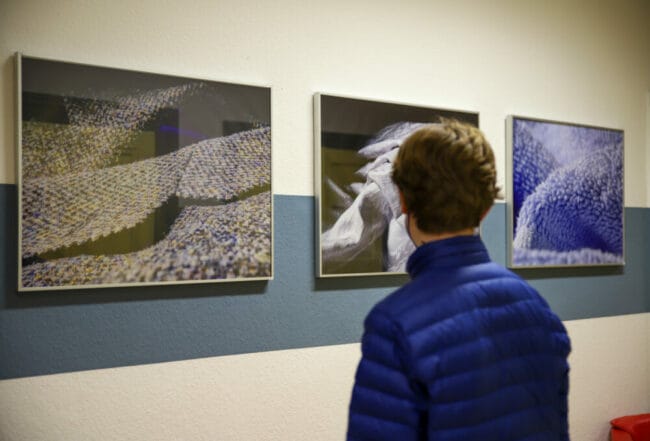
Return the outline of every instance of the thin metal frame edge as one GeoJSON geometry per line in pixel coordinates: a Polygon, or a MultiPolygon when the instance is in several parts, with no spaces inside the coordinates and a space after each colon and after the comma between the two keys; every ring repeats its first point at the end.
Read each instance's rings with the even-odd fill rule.
{"type": "Polygon", "coordinates": [[[597,268],[624,267],[626,263],[625,222],[625,129],[607,127],[578,123],[510,114],[506,119],[506,171],[507,189],[506,193],[507,217],[506,222],[508,226],[507,231],[507,266],[512,269],[519,270],[562,269],[579,268],[597,268]],[[513,205],[514,191],[512,187],[513,177],[513,160],[514,146],[513,131],[515,119],[554,124],[603,130],[616,131],[621,132],[623,136],[622,155],[622,195],[623,199],[622,204],[622,234],[623,238],[622,249],[622,262],[616,263],[549,265],[515,265],[513,261],[514,247],[513,248],[514,234],[514,209],[513,205]]]}
{"type": "MultiPolygon", "coordinates": [[[[388,104],[427,108],[436,111],[443,111],[476,114],[479,129],[480,127],[480,112],[475,110],[466,110],[437,107],[432,107],[431,105],[385,100],[378,98],[367,98],[356,96],[316,92],[314,96],[314,163],[315,167],[314,172],[314,191],[315,199],[316,215],[315,227],[316,231],[315,236],[317,246],[315,247],[316,255],[316,277],[325,279],[332,278],[385,277],[409,275],[407,272],[387,272],[324,274],[322,271],[322,251],[320,241],[322,226],[320,213],[322,209],[321,188],[322,173],[321,162],[321,138],[320,134],[321,124],[321,97],[325,96],[329,97],[372,102],[379,104],[388,104]]],[[[479,234],[481,234],[482,222],[479,226],[479,234]]]]}
{"type": "Polygon", "coordinates": [[[15,58],[16,86],[15,90],[16,96],[16,170],[18,194],[18,246],[17,255],[18,261],[17,292],[40,292],[114,288],[158,286],[174,286],[208,284],[221,284],[255,282],[267,282],[275,279],[275,249],[274,216],[273,169],[273,88],[267,84],[242,83],[231,81],[224,81],[166,73],[153,72],[119,67],[113,67],[41,57],[27,56],[20,52],[15,52],[15,58]],[[267,277],[261,277],[222,279],[188,280],[157,282],[92,284],[84,285],[66,285],[47,287],[23,287],[22,282],[22,163],[22,57],[31,59],[72,64],[77,65],[119,70],[136,73],[170,76],[192,80],[262,88],[269,91],[269,110],[271,129],[271,171],[270,175],[271,245],[271,274],[267,277]]]}

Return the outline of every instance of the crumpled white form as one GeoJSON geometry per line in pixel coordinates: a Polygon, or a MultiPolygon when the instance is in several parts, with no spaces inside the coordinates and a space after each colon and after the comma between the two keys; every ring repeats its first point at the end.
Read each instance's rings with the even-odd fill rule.
{"type": "Polygon", "coordinates": [[[411,133],[425,125],[421,123],[407,123],[394,124],[385,128],[367,145],[360,149],[358,153],[371,161],[356,172],[366,179],[366,183],[356,187],[358,193],[351,205],[343,212],[332,226],[321,234],[321,250],[323,267],[329,270],[339,270],[361,253],[371,244],[387,232],[386,250],[382,264],[385,271],[404,272],[408,258],[415,248],[406,231],[400,203],[398,190],[391,178],[393,166],[400,145],[411,133]]]}

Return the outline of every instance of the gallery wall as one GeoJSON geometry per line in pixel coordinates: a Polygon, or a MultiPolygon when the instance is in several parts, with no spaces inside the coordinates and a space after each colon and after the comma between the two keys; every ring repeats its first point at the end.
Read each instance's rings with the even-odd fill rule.
{"type": "MultiPolygon", "coordinates": [[[[646,127],[645,125],[646,133],[646,170],[650,170],[650,90],[648,94],[646,117],[646,127]]],[[[650,179],[646,175],[647,191],[647,205],[650,206],[650,179]]]]}
{"type": "MultiPolygon", "coordinates": [[[[496,150],[500,185],[505,184],[505,117],[513,114],[625,129],[626,266],[622,269],[591,269],[524,273],[564,320],[573,342],[570,409],[572,439],[606,440],[608,418],[650,410],[650,278],[646,275],[650,258],[650,55],[650,5],[645,1],[441,1],[371,2],[282,0],[277,2],[223,1],[164,2],[3,0],[0,4],[0,428],[2,440],[211,439],[229,440],[342,439],[345,430],[347,401],[358,356],[361,323],[370,306],[405,280],[401,277],[317,281],[313,274],[313,146],[312,95],[317,92],[480,112],[480,124],[496,150]],[[13,52],[40,57],[213,80],[272,86],[273,184],[275,211],[275,278],[272,282],[184,287],[112,289],[16,294],[16,197],[13,52]]],[[[499,201],[487,221],[483,235],[495,260],[505,261],[505,205],[499,201]]]]}

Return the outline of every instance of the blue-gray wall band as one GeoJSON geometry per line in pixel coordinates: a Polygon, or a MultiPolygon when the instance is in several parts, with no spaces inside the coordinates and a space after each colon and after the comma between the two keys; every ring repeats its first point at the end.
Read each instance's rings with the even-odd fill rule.
{"type": "MultiPolygon", "coordinates": [[[[314,279],[314,197],[275,195],[274,200],[275,279],[268,282],[247,282],[195,285],[17,293],[17,193],[15,185],[0,184],[0,373],[2,379],[244,353],[358,342],[362,331],[362,321],[372,305],[406,280],[405,276],[333,279],[314,279]]],[[[524,274],[564,320],[630,314],[650,311],[650,281],[645,274],[650,252],[650,209],[629,207],[626,211],[626,266],[621,268],[581,268],[564,271],[536,270],[524,274]]],[[[481,233],[494,259],[504,264],[506,255],[505,204],[497,204],[484,223],[481,233]]]]}

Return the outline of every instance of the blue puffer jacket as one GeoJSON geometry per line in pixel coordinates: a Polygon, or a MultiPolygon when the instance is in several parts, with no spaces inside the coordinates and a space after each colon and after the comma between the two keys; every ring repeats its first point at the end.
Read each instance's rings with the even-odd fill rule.
{"type": "Polygon", "coordinates": [[[386,440],[397,441],[421,440],[442,441],[556,441],[569,439],[567,401],[570,342],[562,323],[539,294],[524,281],[501,266],[492,262],[479,236],[461,236],[422,245],[412,254],[407,267],[413,280],[375,306],[366,319],[362,347],[363,356],[358,369],[350,407],[348,441],[386,440]]]}

